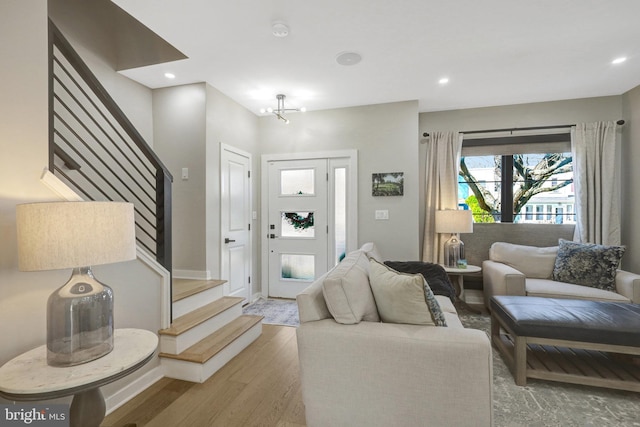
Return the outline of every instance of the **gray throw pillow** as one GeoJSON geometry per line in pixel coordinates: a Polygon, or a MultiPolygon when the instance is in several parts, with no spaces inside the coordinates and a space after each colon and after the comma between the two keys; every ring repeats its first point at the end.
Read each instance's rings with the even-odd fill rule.
{"type": "Polygon", "coordinates": [[[615,275],[625,250],[624,246],[608,246],[586,243],[580,243],[559,239],[559,248],[553,271],[553,280],[568,283],[592,287],[615,292],[615,275]]]}

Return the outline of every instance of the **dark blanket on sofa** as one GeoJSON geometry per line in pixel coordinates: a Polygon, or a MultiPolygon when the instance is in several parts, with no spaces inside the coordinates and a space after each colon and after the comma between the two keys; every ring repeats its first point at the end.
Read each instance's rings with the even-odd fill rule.
{"type": "Polygon", "coordinates": [[[436,295],[441,295],[449,297],[453,303],[455,301],[456,293],[444,268],[438,264],[416,261],[385,261],[384,263],[394,270],[401,272],[415,274],[419,273],[423,275],[432,291],[436,295]]]}

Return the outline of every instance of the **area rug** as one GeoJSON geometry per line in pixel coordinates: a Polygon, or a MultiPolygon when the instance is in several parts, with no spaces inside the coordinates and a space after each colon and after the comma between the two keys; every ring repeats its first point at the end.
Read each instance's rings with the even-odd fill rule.
{"type": "MultiPolygon", "coordinates": [[[[494,381],[493,386],[494,410],[494,427],[599,427],[603,426],[620,427],[640,427],[640,393],[629,392],[546,381],[529,379],[525,387],[516,386],[511,374],[498,352],[494,348],[493,355],[494,381]]],[[[244,313],[265,315],[264,323],[292,326],[299,326],[299,321],[296,302],[288,300],[261,299],[244,308],[244,313]]],[[[479,315],[460,310],[460,318],[465,327],[483,330],[488,334],[490,330],[490,317],[485,314],[479,315]]],[[[464,408],[463,401],[460,408],[464,408]]]]}
{"type": "Polygon", "coordinates": [[[248,305],[243,308],[243,314],[258,315],[264,316],[262,323],[287,326],[298,327],[299,323],[297,304],[295,300],[267,299],[261,298],[256,301],[248,305]]]}
{"type": "MultiPolygon", "coordinates": [[[[494,426],[500,427],[567,426],[598,426],[635,427],[640,426],[640,393],[629,392],[531,379],[527,379],[527,386],[521,387],[516,385],[510,372],[497,350],[493,349],[494,382],[493,386],[494,408],[494,426]]],[[[486,315],[478,315],[461,312],[460,317],[465,327],[483,330],[489,335],[490,331],[490,317],[486,315]]]]}

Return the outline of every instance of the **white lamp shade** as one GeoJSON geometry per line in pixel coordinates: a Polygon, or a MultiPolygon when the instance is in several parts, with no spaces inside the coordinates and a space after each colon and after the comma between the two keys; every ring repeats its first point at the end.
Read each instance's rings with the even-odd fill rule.
{"type": "Polygon", "coordinates": [[[440,210],[436,212],[435,220],[436,232],[439,233],[473,233],[473,219],[471,210],[440,210]]]}
{"type": "Polygon", "coordinates": [[[44,202],[18,205],[16,209],[19,267],[20,271],[34,271],[72,268],[112,263],[130,260],[136,257],[134,204],[118,202],[44,202]]]}

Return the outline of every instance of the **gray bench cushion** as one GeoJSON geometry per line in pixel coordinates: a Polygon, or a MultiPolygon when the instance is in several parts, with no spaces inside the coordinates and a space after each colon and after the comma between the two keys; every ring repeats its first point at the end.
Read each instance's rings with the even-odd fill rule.
{"type": "Polygon", "coordinates": [[[625,303],[531,297],[513,296],[493,296],[490,302],[492,314],[502,320],[506,326],[519,336],[524,336],[604,344],[640,347],[640,305],[625,303]]]}

